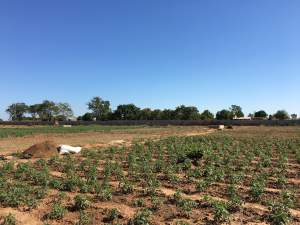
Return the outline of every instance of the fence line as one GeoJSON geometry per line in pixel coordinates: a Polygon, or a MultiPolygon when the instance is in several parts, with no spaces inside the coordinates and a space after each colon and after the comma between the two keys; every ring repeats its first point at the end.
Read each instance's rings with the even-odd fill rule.
{"type": "MultiPolygon", "coordinates": [[[[173,125],[184,126],[201,126],[218,125],[249,126],[258,126],[262,125],[269,126],[291,126],[300,125],[300,120],[112,120],[110,121],[63,121],[58,123],[61,125],[114,125],[123,126],[138,125],[161,126],[173,125]]],[[[40,121],[0,121],[0,125],[23,125],[27,126],[42,125],[54,125],[54,122],[40,121]]]]}

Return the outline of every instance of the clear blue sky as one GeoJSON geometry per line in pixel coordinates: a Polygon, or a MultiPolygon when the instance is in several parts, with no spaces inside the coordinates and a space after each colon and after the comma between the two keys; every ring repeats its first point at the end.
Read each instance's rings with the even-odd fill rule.
{"type": "Polygon", "coordinates": [[[180,104],[197,106],[201,111],[207,108],[215,112],[234,104],[240,104],[246,113],[260,109],[264,109],[271,113],[278,109],[285,109],[292,113],[300,113],[300,0],[253,0],[249,1],[233,0],[144,0],[111,0],[107,1],[51,0],[28,0],[24,1],[2,0],[0,4],[0,118],[8,119],[4,109],[13,102],[37,103],[45,99],[56,101],[70,102],[77,116],[86,111],[86,104],[91,97],[98,96],[111,101],[113,108],[122,103],[134,103],[139,107],[164,108],[173,108],[180,104]]]}

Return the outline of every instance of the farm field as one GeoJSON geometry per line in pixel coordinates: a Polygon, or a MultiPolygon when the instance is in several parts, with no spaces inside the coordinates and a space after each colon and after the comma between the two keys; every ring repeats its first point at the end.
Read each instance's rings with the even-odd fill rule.
{"type": "Polygon", "coordinates": [[[134,140],[149,139],[158,139],[162,137],[170,136],[174,135],[178,136],[183,135],[188,136],[209,133],[215,131],[206,127],[190,126],[167,126],[163,127],[147,126],[103,126],[95,125],[93,126],[74,126],[70,128],[45,126],[32,127],[18,126],[14,127],[8,126],[0,126],[0,133],[2,136],[0,134],[0,154],[19,151],[22,151],[30,146],[34,144],[48,140],[52,141],[58,144],[66,144],[80,146],[86,148],[99,147],[103,147],[121,143],[126,144],[130,143],[134,140]]]}
{"type": "Polygon", "coordinates": [[[281,224],[300,224],[300,127],[238,127],[231,130],[215,132],[203,127],[143,127],[125,130],[63,134],[32,134],[21,137],[8,137],[0,139],[0,146],[6,143],[10,150],[5,153],[9,154],[16,148],[6,140],[23,140],[23,145],[27,146],[33,140],[42,140],[50,137],[59,142],[65,138],[72,145],[84,140],[89,145],[80,154],[54,157],[47,159],[32,159],[26,160],[17,158],[0,161],[0,223],[12,224],[16,218],[18,224],[130,224],[134,225],[159,224],[281,224]],[[113,145],[105,145],[115,138],[126,140],[123,144],[113,145]],[[100,140],[94,137],[100,134],[106,138],[100,140]],[[88,135],[97,140],[91,144],[88,135]],[[99,141],[103,144],[97,145],[99,141]],[[84,138],[80,139],[81,134],[84,138]]]}

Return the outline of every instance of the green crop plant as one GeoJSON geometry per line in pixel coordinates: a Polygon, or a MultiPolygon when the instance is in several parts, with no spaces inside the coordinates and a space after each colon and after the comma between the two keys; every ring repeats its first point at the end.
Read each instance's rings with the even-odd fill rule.
{"type": "Polygon", "coordinates": [[[129,220],[128,225],[151,225],[152,223],[150,221],[151,211],[147,209],[142,209],[142,210],[137,212],[132,219],[129,220]]]}
{"type": "Polygon", "coordinates": [[[87,225],[91,224],[92,220],[91,215],[89,213],[82,211],[80,211],[79,218],[79,220],[74,224],[77,225],[87,225]]]}
{"type": "Polygon", "coordinates": [[[110,210],[107,216],[106,220],[110,222],[115,221],[121,216],[121,214],[118,209],[114,208],[110,210]]]}
{"type": "Polygon", "coordinates": [[[49,214],[46,214],[46,218],[53,220],[59,220],[63,218],[67,210],[66,209],[60,202],[55,202],[57,203],[54,203],[49,214]]]}
{"type": "Polygon", "coordinates": [[[14,215],[10,213],[8,215],[3,217],[3,223],[2,221],[1,225],[16,225],[17,223],[17,221],[14,215]]]}
{"type": "Polygon", "coordinates": [[[183,216],[189,217],[193,209],[197,207],[198,205],[195,201],[185,198],[183,198],[181,192],[177,190],[173,197],[175,203],[178,208],[179,206],[180,211],[183,216]]]}
{"type": "Polygon", "coordinates": [[[90,207],[91,203],[91,202],[88,197],[87,197],[83,195],[76,195],[74,198],[75,203],[74,205],[74,209],[79,210],[84,210],[90,207]]]}
{"type": "Polygon", "coordinates": [[[121,193],[125,194],[129,194],[133,192],[134,188],[133,184],[126,178],[124,177],[119,184],[119,188],[121,192],[121,193]]]}

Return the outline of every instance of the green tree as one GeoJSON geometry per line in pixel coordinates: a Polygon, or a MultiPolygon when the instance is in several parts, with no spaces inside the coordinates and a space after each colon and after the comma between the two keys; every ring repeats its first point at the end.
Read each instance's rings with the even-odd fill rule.
{"type": "Polygon", "coordinates": [[[92,111],[95,116],[97,120],[103,120],[107,119],[108,115],[111,111],[110,107],[110,103],[109,101],[105,101],[101,98],[99,97],[95,97],[86,105],[88,105],[88,109],[92,111]]]}
{"type": "Polygon", "coordinates": [[[203,120],[213,120],[214,118],[214,114],[212,113],[208,110],[205,110],[201,113],[200,118],[203,120]]]}
{"type": "Polygon", "coordinates": [[[240,106],[236,105],[232,105],[230,108],[230,110],[233,118],[234,117],[238,117],[236,118],[244,117],[244,113],[242,112],[242,108],[240,106]]]}
{"type": "Polygon", "coordinates": [[[39,111],[40,104],[33,104],[35,105],[30,105],[28,109],[28,111],[31,115],[33,119],[36,119],[39,111]]]}
{"type": "Polygon", "coordinates": [[[190,106],[187,107],[183,105],[179,106],[175,109],[175,118],[179,120],[196,120],[200,118],[200,115],[198,109],[196,107],[190,106]]]}
{"type": "Polygon", "coordinates": [[[133,104],[125,104],[117,106],[117,108],[114,112],[114,118],[118,120],[137,120],[139,118],[140,112],[140,108],[139,108],[133,104]]]}
{"type": "Polygon", "coordinates": [[[175,111],[170,109],[164,109],[161,113],[161,119],[164,120],[174,120],[175,118],[175,111]]]}
{"type": "Polygon", "coordinates": [[[268,114],[263,110],[261,110],[256,112],[255,111],[254,117],[259,118],[267,118],[268,114]]]}
{"type": "Polygon", "coordinates": [[[49,121],[53,120],[53,116],[55,112],[56,108],[56,104],[53,101],[45,100],[40,104],[39,103],[38,112],[39,118],[43,121],[49,121]]]}
{"type": "Polygon", "coordinates": [[[151,119],[154,120],[160,120],[162,116],[162,111],[158,109],[156,109],[152,111],[151,114],[151,119]]]}
{"type": "Polygon", "coordinates": [[[290,118],[290,117],[287,111],[283,110],[279,110],[272,116],[275,118],[279,120],[285,120],[290,118]]]}
{"type": "Polygon", "coordinates": [[[151,119],[151,115],[152,111],[150,108],[145,108],[141,110],[140,111],[139,119],[144,120],[149,120],[151,119]]]}
{"type": "Polygon", "coordinates": [[[10,120],[14,121],[19,120],[19,121],[23,119],[24,118],[24,114],[27,112],[28,108],[28,106],[24,103],[15,103],[11,105],[6,109],[6,112],[9,114],[10,120]]]}
{"type": "Polygon", "coordinates": [[[54,115],[56,119],[63,121],[68,119],[68,118],[73,116],[73,111],[70,105],[71,104],[65,103],[57,103],[54,108],[54,115]]]}
{"type": "Polygon", "coordinates": [[[93,113],[86,113],[80,118],[78,118],[84,121],[92,121],[94,117],[93,113]]]}
{"type": "Polygon", "coordinates": [[[222,110],[218,112],[217,111],[216,118],[218,120],[229,120],[233,118],[232,112],[228,110],[224,110],[226,109],[222,110]]]}

